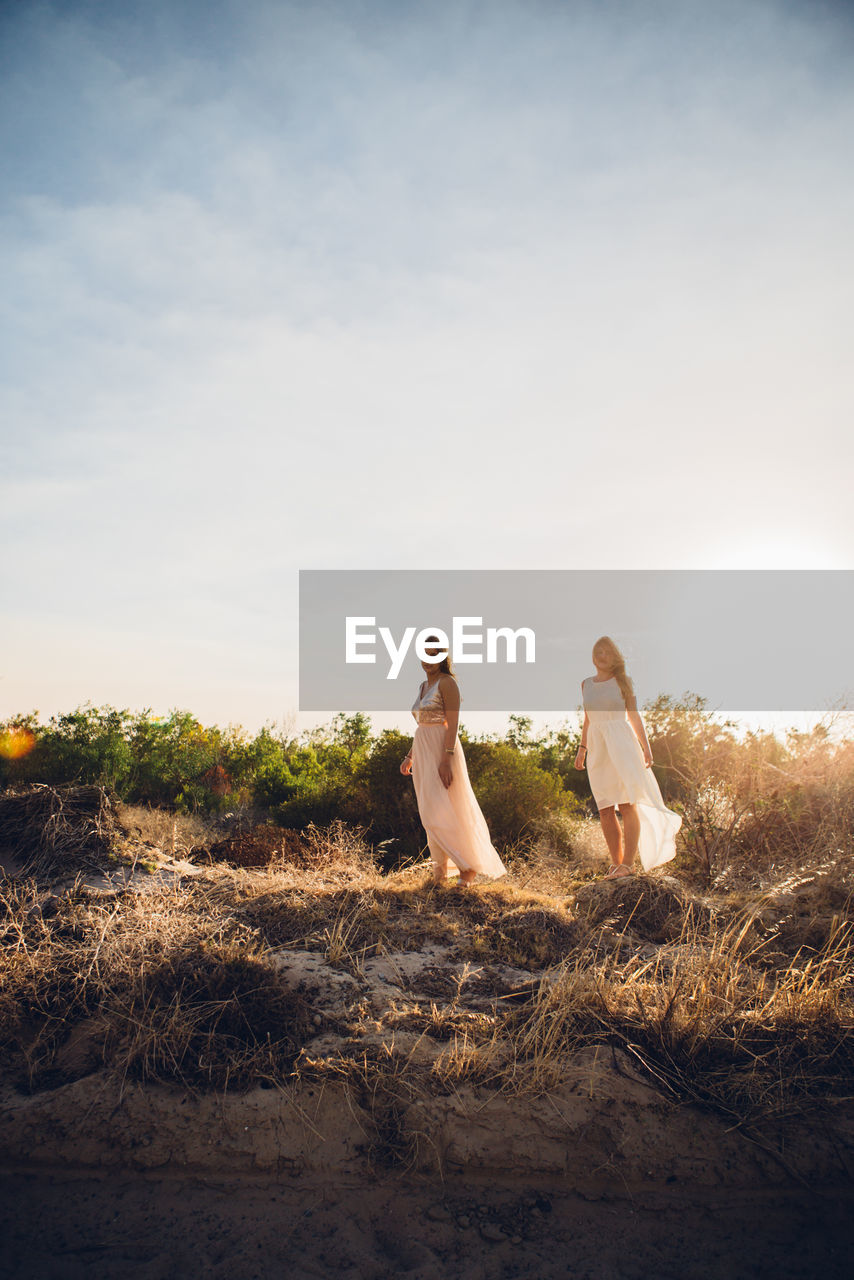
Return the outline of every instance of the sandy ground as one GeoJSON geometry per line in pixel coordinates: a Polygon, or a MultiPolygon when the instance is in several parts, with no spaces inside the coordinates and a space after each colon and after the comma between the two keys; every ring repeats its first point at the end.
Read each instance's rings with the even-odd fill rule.
{"type": "Polygon", "coordinates": [[[3,1276],[13,1280],[119,1280],[170,1280],[175,1276],[235,1280],[301,1280],[317,1276],[377,1280],[401,1276],[417,1280],[565,1277],[592,1280],[739,1280],[750,1277],[842,1279],[851,1275],[854,1211],[853,1196],[783,1192],[738,1194],[642,1187],[592,1201],[555,1181],[513,1186],[462,1177],[444,1181],[393,1178],[329,1181],[146,1176],[139,1174],[99,1176],[19,1171],[1,1176],[3,1276]]]}
{"type": "Polygon", "coordinates": [[[591,1280],[736,1280],[751,1277],[849,1279],[854,1241],[854,1184],[847,1165],[851,1116],[841,1114],[775,1136],[785,1162],[729,1130],[725,1122],[689,1107],[668,1106],[650,1090],[606,1071],[607,1091],[575,1083],[547,1098],[522,1101],[470,1089],[414,1104],[403,1123],[430,1140],[416,1145],[415,1164],[405,1172],[386,1172],[370,1158],[371,1116],[339,1087],[197,1096],[165,1087],[130,1085],[118,1096],[110,1078],[94,1076],[29,1098],[5,1088],[0,1097],[0,1275],[9,1280],[170,1280],[175,1276],[249,1280],[319,1277],[419,1280],[576,1277],[591,1280]]]}

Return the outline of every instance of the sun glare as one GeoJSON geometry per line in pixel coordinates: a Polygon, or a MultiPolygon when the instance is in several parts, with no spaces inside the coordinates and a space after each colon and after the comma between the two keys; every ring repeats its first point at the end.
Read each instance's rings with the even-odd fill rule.
{"type": "Polygon", "coordinates": [[[35,744],[35,736],[29,729],[18,727],[0,731],[0,757],[8,759],[19,759],[29,754],[35,744]]]}

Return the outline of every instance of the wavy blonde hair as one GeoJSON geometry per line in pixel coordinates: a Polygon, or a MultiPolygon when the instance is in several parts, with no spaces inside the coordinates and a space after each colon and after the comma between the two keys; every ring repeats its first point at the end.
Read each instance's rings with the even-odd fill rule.
{"type": "Polygon", "coordinates": [[[632,681],[625,670],[625,659],[622,653],[612,638],[606,635],[601,637],[595,642],[592,652],[600,651],[606,663],[610,668],[610,675],[616,679],[625,703],[634,695],[634,689],[632,681]]]}

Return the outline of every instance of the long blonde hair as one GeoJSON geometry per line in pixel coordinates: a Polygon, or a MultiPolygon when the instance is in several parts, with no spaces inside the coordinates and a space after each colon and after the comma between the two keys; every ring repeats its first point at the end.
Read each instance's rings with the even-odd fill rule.
{"type": "Polygon", "coordinates": [[[625,670],[625,658],[612,638],[606,635],[598,638],[593,647],[593,651],[602,650],[605,661],[610,667],[611,676],[616,679],[625,703],[634,696],[634,689],[632,681],[625,670]]]}

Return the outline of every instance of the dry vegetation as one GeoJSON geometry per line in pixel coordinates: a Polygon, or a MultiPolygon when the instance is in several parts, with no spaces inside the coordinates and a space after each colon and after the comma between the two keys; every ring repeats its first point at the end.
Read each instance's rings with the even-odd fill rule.
{"type": "MultiPolygon", "coordinates": [[[[396,1118],[413,1097],[450,1092],[465,1081],[516,1094],[543,1094],[563,1080],[582,1051],[596,1045],[631,1066],[665,1095],[713,1109],[748,1131],[854,1094],[854,882],[848,854],[816,857],[814,866],[768,858],[728,865],[731,883],[699,889],[691,871],[606,882],[596,823],[575,820],[575,853],[556,855],[542,833],[512,853],[507,878],[470,889],[431,886],[424,865],[384,876],[375,866],[363,834],[340,823],[299,836],[260,824],[254,832],[119,805],[107,865],[136,866],[134,878],[110,884],[56,879],[69,866],[67,831],[51,871],[45,840],[31,836],[39,873],[6,878],[0,887],[3,982],[0,998],[0,1041],[7,1075],[28,1092],[48,1088],[104,1068],[119,1079],[174,1081],[198,1090],[313,1078],[346,1078],[377,1119],[378,1145],[387,1160],[408,1158],[396,1118]]],[[[49,819],[56,801],[42,796],[49,819]]]]}
{"type": "Polygon", "coordinates": [[[59,788],[41,784],[36,784],[18,791],[10,790],[0,796],[0,836],[3,846],[14,850],[22,873],[44,881],[83,870],[102,870],[115,860],[113,845],[119,833],[115,806],[105,788],[93,785],[59,788]]]}

